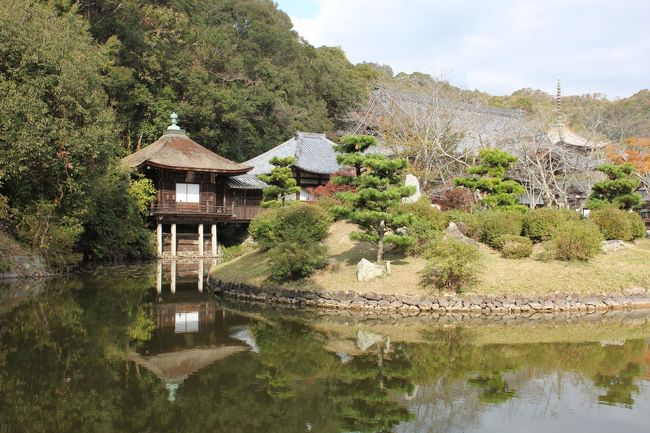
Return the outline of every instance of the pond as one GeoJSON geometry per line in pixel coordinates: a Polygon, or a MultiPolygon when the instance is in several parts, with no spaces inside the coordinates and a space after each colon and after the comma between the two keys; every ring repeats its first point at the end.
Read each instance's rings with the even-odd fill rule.
{"type": "Polygon", "coordinates": [[[639,312],[542,322],[517,322],[510,325],[458,322],[454,324],[394,318],[383,320],[233,303],[210,295],[194,269],[178,264],[173,285],[166,266],[162,275],[152,266],[101,269],[52,280],[0,287],[0,432],[222,432],[226,433],[363,432],[614,432],[621,433],[650,431],[650,313],[639,312]]]}

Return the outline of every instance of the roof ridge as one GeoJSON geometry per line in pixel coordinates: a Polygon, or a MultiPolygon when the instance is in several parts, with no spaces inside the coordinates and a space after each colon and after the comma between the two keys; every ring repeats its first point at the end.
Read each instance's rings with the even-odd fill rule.
{"type": "Polygon", "coordinates": [[[309,137],[326,138],[326,134],[324,133],[307,132],[301,131],[296,131],[294,135],[294,137],[298,138],[301,137],[309,137]]]}

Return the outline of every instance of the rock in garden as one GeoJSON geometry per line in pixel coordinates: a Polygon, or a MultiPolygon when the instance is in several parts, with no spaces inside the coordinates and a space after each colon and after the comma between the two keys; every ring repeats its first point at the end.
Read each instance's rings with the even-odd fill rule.
{"type": "Polygon", "coordinates": [[[368,281],[383,275],[384,273],[384,268],[367,260],[368,259],[363,258],[357,265],[357,278],[359,282],[368,281]]]}
{"type": "Polygon", "coordinates": [[[333,271],[338,267],[338,263],[336,259],[334,258],[329,258],[326,263],[325,266],[325,270],[328,271],[333,271]]]}
{"type": "Polygon", "coordinates": [[[602,250],[605,252],[615,252],[628,247],[628,246],[624,241],[620,240],[606,240],[602,242],[602,250]]]}
{"type": "Polygon", "coordinates": [[[458,226],[455,222],[450,222],[445,232],[445,237],[447,238],[459,240],[468,244],[476,248],[479,248],[478,242],[464,235],[461,231],[458,226]]]}
{"type": "Polygon", "coordinates": [[[415,193],[408,197],[403,198],[402,201],[404,203],[412,203],[416,202],[420,199],[421,195],[420,186],[418,178],[411,174],[407,174],[405,181],[405,186],[410,186],[415,187],[415,193]]]}

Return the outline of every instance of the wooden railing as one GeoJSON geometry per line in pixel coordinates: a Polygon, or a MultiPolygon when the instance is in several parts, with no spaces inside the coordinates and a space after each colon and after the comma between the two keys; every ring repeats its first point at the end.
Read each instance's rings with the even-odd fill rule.
{"type": "Polygon", "coordinates": [[[202,203],[188,203],[180,202],[176,203],[172,202],[173,203],[163,203],[161,204],[157,203],[152,206],[151,211],[152,215],[164,214],[209,215],[216,215],[233,216],[233,206],[218,206],[202,203]]]}
{"type": "Polygon", "coordinates": [[[193,215],[220,216],[229,217],[235,220],[242,221],[249,221],[263,210],[259,205],[243,205],[234,203],[229,206],[216,206],[208,204],[192,203],[165,203],[161,204],[154,204],[151,208],[150,215],[193,215]]]}

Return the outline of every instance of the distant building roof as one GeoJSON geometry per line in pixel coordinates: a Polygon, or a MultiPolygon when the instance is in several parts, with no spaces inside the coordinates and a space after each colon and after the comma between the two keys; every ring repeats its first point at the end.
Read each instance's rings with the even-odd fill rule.
{"type": "Polygon", "coordinates": [[[268,185],[264,182],[253,175],[247,174],[243,174],[245,175],[234,176],[226,178],[226,182],[228,186],[234,189],[262,189],[267,187],[268,185]]]}
{"type": "Polygon", "coordinates": [[[550,141],[554,144],[565,144],[585,149],[599,149],[605,147],[606,143],[586,138],[576,133],[562,123],[553,127],[547,134],[550,141]]]}
{"type": "Polygon", "coordinates": [[[144,165],[168,169],[197,171],[227,174],[241,174],[249,172],[252,167],[229,160],[209,150],[190,139],[175,123],[175,118],[171,117],[173,123],[157,141],[146,147],[122,159],[122,163],[133,168],[138,168],[144,165]]]}
{"type": "Polygon", "coordinates": [[[254,175],[270,173],[274,166],[270,164],[270,160],[275,157],[294,157],[296,160],[294,166],[302,170],[318,174],[331,174],[339,170],[341,167],[336,160],[336,153],[334,149],[335,143],[327,139],[324,134],[301,132],[296,132],[292,138],[262,154],[243,163],[254,167],[249,174],[254,175]]]}

